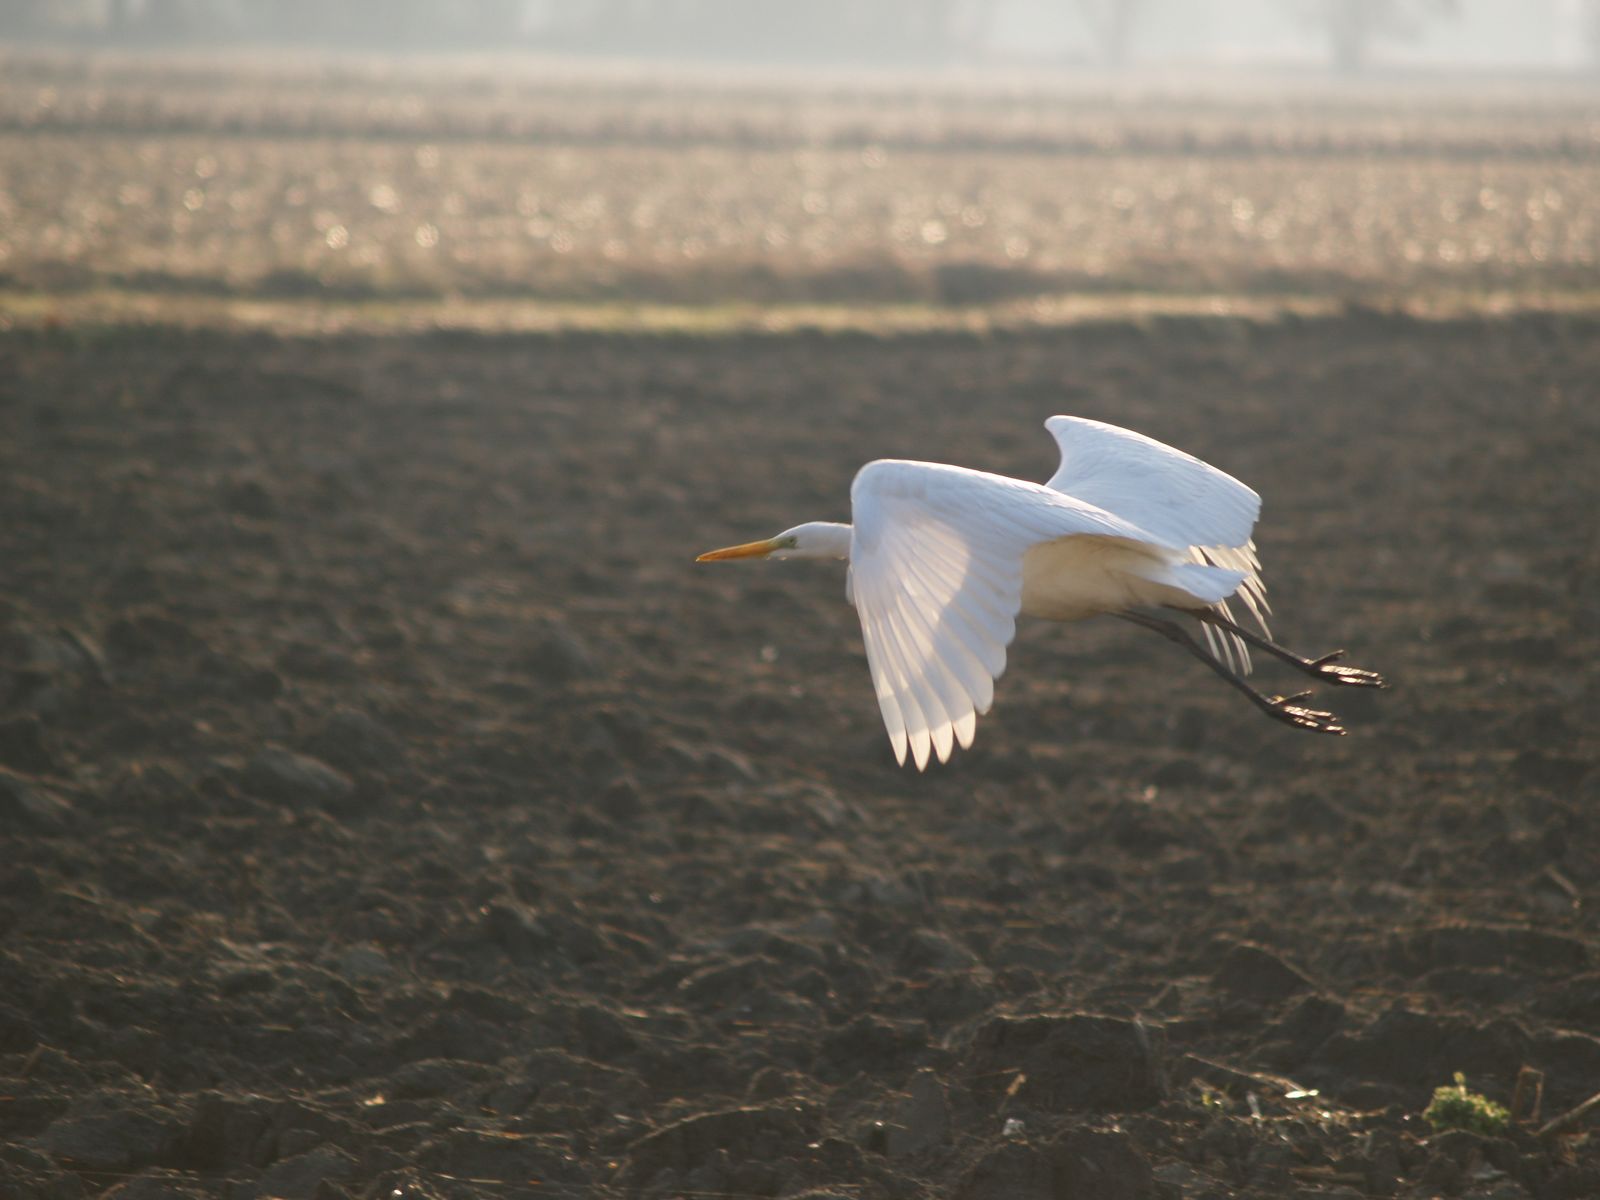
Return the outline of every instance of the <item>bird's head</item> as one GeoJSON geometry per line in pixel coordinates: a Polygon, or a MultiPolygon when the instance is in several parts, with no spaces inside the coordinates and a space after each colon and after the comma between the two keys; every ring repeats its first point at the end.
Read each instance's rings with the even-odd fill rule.
{"type": "Polygon", "coordinates": [[[851,526],[827,522],[809,522],[789,529],[771,538],[707,552],[698,556],[698,562],[743,558],[830,558],[843,559],[849,557],[851,526]]]}

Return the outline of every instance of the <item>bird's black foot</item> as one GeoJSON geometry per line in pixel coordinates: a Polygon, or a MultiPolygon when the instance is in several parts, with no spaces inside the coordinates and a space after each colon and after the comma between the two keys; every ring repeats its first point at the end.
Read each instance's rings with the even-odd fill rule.
{"type": "Polygon", "coordinates": [[[1302,707],[1295,703],[1308,697],[1313,693],[1304,692],[1287,697],[1277,696],[1263,699],[1262,709],[1270,716],[1294,727],[1325,734],[1343,736],[1347,732],[1335,715],[1329,712],[1302,707]]]}
{"type": "Polygon", "coordinates": [[[1341,649],[1311,660],[1303,660],[1303,669],[1312,676],[1332,685],[1381,688],[1388,686],[1381,674],[1354,667],[1333,665],[1347,653],[1341,649]]]}

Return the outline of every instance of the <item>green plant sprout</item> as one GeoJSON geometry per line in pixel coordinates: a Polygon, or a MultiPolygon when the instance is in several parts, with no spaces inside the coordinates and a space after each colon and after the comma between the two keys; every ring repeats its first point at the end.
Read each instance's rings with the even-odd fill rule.
{"type": "Polygon", "coordinates": [[[1463,1072],[1455,1072],[1453,1086],[1447,1085],[1435,1089],[1430,1103],[1423,1115],[1436,1132],[1447,1130],[1463,1130],[1487,1136],[1503,1135],[1509,1129],[1510,1117],[1507,1109],[1484,1096],[1467,1089],[1463,1072]]]}

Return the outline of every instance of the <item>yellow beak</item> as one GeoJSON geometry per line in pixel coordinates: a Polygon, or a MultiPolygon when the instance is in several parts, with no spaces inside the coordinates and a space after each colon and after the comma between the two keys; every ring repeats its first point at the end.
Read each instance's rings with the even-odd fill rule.
{"type": "Polygon", "coordinates": [[[740,558],[763,557],[780,548],[779,539],[773,538],[706,552],[698,556],[696,561],[701,562],[740,558]]]}

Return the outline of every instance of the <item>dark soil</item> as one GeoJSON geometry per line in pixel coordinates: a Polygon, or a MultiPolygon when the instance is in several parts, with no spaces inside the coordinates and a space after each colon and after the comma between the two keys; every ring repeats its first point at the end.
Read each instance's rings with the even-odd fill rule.
{"type": "MultiPolygon", "coordinates": [[[[1594,1141],[1533,1131],[1600,1088],[1600,533],[1600,325],[1554,317],[1434,325],[1357,312],[1344,320],[1263,326],[1194,320],[978,337],[284,339],[155,329],[13,332],[0,337],[0,1189],[4,1197],[766,1196],[1056,1198],[1448,1196],[1578,1198],[1600,1195],[1594,1141]],[[852,472],[877,455],[949,460],[1042,479],[1054,466],[1042,419],[1057,410],[1117,421],[1203,455],[1264,493],[1260,541],[1282,640],[1387,673],[1389,693],[1323,692],[1352,735],[1323,738],[1272,725],[1175,648],[1120,622],[1025,627],[974,750],[924,775],[896,768],[878,720],[841,571],[820,564],[694,566],[694,553],[809,519],[845,519],[852,472]],[[1452,1073],[1505,1104],[1524,1065],[1544,1073],[1540,1109],[1503,1137],[1431,1132],[1419,1114],[1452,1073]]],[[[1296,691],[1297,678],[1262,667],[1266,687],[1296,691]]]]}

